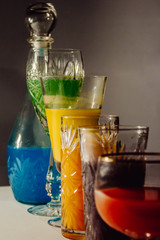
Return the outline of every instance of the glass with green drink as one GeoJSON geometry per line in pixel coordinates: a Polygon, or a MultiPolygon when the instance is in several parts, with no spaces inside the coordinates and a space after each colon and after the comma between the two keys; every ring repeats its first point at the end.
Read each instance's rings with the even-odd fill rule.
{"type": "MultiPolygon", "coordinates": [[[[76,49],[50,49],[46,48],[40,49],[35,49],[31,49],[29,56],[29,60],[27,66],[27,85],[32,101],[33,105],[41,123],[43,126],[47,134],[49,134],[48,130],[48,126],[44,104],[44,99],[46,103],[46,101],[50,101],[50,98],[53,98],[54,104],[59,106],[59,104],[63,105],[64,109],[68,103],[73,98],[77,96],[81,90],[83,82],[84,75],[84,71],[81,51],[76,49]],[[43,89],[41,85],[43,78],[43,84],[45,88],[49,94],[44,98],[42,94],[43,89]]],[[[61,209],[60,186],[60,172],[57,166],[54,161],[53,154],[50,159],[50,162],[47,175],[47,183],[46,187],[50,193],[51,198],[51,202],[47,203],[47,205],[38,206],[28,209],[29,212],[33,214],[47,216],[61,216],[61,209]],[[56,180],[59,187],[59,195],[55,196],[57,191],[51,188],[51,184],[54,182],[53,172],[56,176],[56,180]]],[[[53,130],[56,131],[57,127],[53,130]]]]}

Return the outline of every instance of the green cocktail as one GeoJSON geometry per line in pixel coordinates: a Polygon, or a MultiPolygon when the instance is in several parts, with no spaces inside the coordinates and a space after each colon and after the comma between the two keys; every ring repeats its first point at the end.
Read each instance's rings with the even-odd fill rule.
{"type": "MultiPolygon", "coordinates": [[[[75,97],[79,96],[82,87],[83,79],[75,80],[77,79],[57,79],[49,78],[45,80],[43,80],[43,84],[45,88],[45,91],[47,91],[48,95],[54,96],[58,97],[58,95],[60,100],[62,97],[70,98],[75,100],[75,97]]],[[[45,130],[48,134],[48,128],[45,110],[43,99],[42,90],[40,79],[27,79],[27,87],[35,110],[37,114],[39,119],[45,130]]],[[[67,101],[65,102],[64,100],[63,104],[63,108],[66,108],[67,101]]]]}

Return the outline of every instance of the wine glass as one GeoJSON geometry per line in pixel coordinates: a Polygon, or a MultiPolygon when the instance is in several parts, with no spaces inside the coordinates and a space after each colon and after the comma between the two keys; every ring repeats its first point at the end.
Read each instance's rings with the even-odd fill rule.
{"type": "Polygon", "coordinates": [[[160,236],[160,160],[160,153],[150,153],[126,153],[106,155],[99,157],[97,168],[95,183],[95,201],[98,212],[105,223],[114,229],[124,234],[132,239],[154,239],[160,236]]]}
{"type": "MultiPolygon", "coordinates": [[[[68,80],[67,84],[74,78],[73,82],[76,80],[74,87],[80,88],[84,74],[82,55],[80,50],[70,49],[53,49],[44,48],[42,49],[31,49],[29,56],[29,60],[27,66],[27,85],[34,107],[37,114],[46,132],[48,133],[48,124],[47,122],[42,92],[43,88],[41,88],[42,79],[46,78],[45,79],[45,88],[49,94],[58,94],[58,92],[65,91],[71,91],[71,89],[62,84],[65,84],[64,80],[68,80]],[[75,85],[78,83],[79,86],[75,85]]],[[[54,226],[61,225],[56,220],[60,220],[61,212],[60,184],[60,174],[55,165],[52,152],[51,151],[50,161],[46,178],[47,180],[46,188],[50,197],[51,197],[51,201],[45,205],[35,206],[28,209],[28,212],[37,215],[55,217],[59,217],[54,219],[54,226]]],[[[72,89],[74,95],[75,89],[72,89]]]]}
{"type": "Polygon", "coordinates": [[[103,154],[115,153],[122,152],[131,151],[138,152],[146,150],[149,128],[145,126],[135,126],[119,125],[118,128],[113,125],[110,125],[109,128],[102,126],[81,126],[79,129],[80,142],[82,171],[83,189],[85,225],[85,231],[86,239],[99,240],[103,240],[108,239],[113,240],[117,239],[122,240],[128,238],[123,235],[112,229],[103,222],[96,209],[94,198],[94,188],[95,176],[97,165],[97,161],[99,156],[103,154]]]}
{"type": "Polygon", "coordinates": [[[85,235],[84,215],[83,196],[82,184],[81,163],[80,152],[79,135],[78,130],[79,126],[91,126],[99,124],[103,124],[103,127],[108,127],[117,128],[119,124],[119,117],[116,115],[106,115],[108,114],[91,116],[89,110],[87,116],[80,115],[82,116],[61,116],[61,147],[62,151],[61,162],[61,202],[62,206],[61,219],[61,229],[62,235],[68,238],[80,239],[84,239],[85,235]]]}
{"type": "MultiPolygon", "coordinates": [[[[33,104],[41,122],[43,126],[48,134],[48,126],[42,92],[45,88],[49,96],[45,96],[45,103],[47,101],[55,95],[66,94],[63,92],[67,90],[67,94],[75,94],[76,89],[80,88],[83,80],[84,74],[84,70],[82,56],[81,51],[76,49],[51,49],[45,48],[41,49],[32,49],[29,56],[30,61],[27,66],[27,84],[33,104]],[[36,61],[36,68],[34,66],[36,61]],[[73,85],[68,86],[70,83],[73,85]],[[74,88],[71,89],[70,86],[74,88]],[[71,82],[73,80],[73,84],[71,82]]],[[[60,173],[55,166],[55,162],[53,159],[53,155],[51,155],[50,160],[47,176],[47,181],[46,188],[51,197],[51,201],[45,205],[35,206],[27,210],[32,214],[55,217],[52,222],[52,225],[60,226],[60,222],[56,220],[60,220],[61,212],[60,184],[60,173]],[[55,186],[57,182],[57,193],[55,197],[55,186]],[[53,186],[53,184],[56,180],[56,182],[53,186]]]]}

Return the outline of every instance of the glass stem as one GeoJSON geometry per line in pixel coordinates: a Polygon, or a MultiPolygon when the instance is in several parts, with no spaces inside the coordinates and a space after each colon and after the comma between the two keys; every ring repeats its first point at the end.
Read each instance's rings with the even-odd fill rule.
{"type": "Polygon", "coordinates": [[[47,180],[46,185],[46,189],[48,196],[52,197],[51,198],[51,201],[48,203],[47,204],[48,207],[52,207],[56,205],[61,203],[61,187],[60,180],[61,182],[60,174],[57,170],[55,166],[53,156],[52,149],[51,149],[49,165],[47,174],[46,179],[47,180]]]}

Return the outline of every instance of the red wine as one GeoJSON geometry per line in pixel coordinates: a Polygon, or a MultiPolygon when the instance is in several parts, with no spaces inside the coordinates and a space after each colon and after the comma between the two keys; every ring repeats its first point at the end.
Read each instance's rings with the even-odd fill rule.
{"type": "Polygon", "coordinates": [[[160,188],[153,188],[142,187],[138,188],[115,188],[95,189],[95,198],[96,206],[100,215],[105,222],[110,226],[116,230],[129,236],[135,238],[145,239],[146,237],[153,238],[160,236],[160,188]]]}

